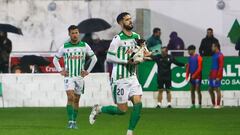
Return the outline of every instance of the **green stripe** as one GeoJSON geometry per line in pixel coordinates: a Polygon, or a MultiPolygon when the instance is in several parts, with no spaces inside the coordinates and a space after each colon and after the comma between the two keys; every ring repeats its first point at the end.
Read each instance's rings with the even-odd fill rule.
{"type": "MultiPolygon", "coordinates": [[[[81,60],[80,58],[78,61],[78,69],[77,67],[78,73],[78,77],[80,75],[81,71],[81,66],[80,68],[81,62],[80,64],[81,60]]],[[[79,53],[77,54],[81,56],[81,52],[77,52],[79,53]]]]}
{"type": "Polygon", "coordinates": [[[113,88],[113,99],[116,104],[117,102],[116,93],[117,89],[117,85],[114,85],[113,88]]]}
{"type": "MultiPolygon", "coordinates": [[[[77,76],[77,59],[74,59],[73,63],[74,61],[74,76],[77,76]]],[[[77,53],[75,51],[74,55],[77,56],[77,53]]]]}
{"type": "MultiPolygon", "coordinates": [[[[120,72],[119,74],[120,64],[117,64],[117,68],[116,79],[119,79],[119,76],[120,72]]],[[[117,57],[120,58],[120,48],[118,48],[117,53],[117,57]]]]}
{"type": "MultiPolygon", "coordinates": [[[[126,47],[123,47],[122,50],[122,58],[120,59],[125,60],[125,57],[126,47]]],[[[125,67],[122,63],[122,78],[123,78],[127,77],[125,75],[126,70],[125,72],[125,67]]]]}
{"type": "Polygon", "coordinates": [[[71,56],[72,58],[72,53],[70,53],[70,54],[69,58],[70,56],[69,63],[70,63],[69,66],[70,69],[69,72],[71,78],[73,74],[72,71],[73,73],[72,65],[72,61],[71,56]]]}
{"type": "Polygon", "coordinates": [[[116,53],[108,51],[107,53],[111,55],[114,55],[115,57],[116,53]]]}

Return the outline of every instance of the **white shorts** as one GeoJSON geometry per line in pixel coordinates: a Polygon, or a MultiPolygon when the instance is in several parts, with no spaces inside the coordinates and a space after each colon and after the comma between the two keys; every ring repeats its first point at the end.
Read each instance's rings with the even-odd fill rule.
{"type": "Polygon", "coordinates": [[[127,103],[132,96],[138,95],[142,95],[143,91],[142,93],[142,88],[136,76],[133,76],[129,78],[125,78],[117,80],[112,83],[112,89],[114,102],[117,104],[127,103]]]}
{"type": "Polygon", "coordinates": [[[75,94],[82,95],[80,94],[84,94],[84,82],[83,78],[79,77],[65,77],[64,80],[64,86],[66,91],[73,90],[74,90],[75,94]]]}

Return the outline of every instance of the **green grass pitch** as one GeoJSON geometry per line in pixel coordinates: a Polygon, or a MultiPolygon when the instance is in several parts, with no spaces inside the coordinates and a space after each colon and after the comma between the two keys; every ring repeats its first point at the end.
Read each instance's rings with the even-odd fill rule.
{"type": "MultiPolygon", "coordinates": [[[[131,108],[126,116],[113,116],[102,114],[97,120],[95,125],[91,126],[88,122],[88,116],[90,112],[91,108],[81,108],[79,111],[78,123],[79,129],[75,130],[66,129],[67,119],[66,112],[65,108],[4,108],[0,110],[0,135],[125,135],[128,124],[131,108]]],[[[194,109],[196,110],[188,109],[143,109],[141,119],[136,129],[135,135],[240,135],[240,108],[224,108],[219,110],[209,109],[194,109]]]]}

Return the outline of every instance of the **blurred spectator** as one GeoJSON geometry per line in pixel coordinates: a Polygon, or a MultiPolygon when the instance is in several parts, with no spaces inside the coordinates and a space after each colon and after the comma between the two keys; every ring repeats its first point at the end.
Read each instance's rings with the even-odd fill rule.
{"type": "Polygon", "coordinates": [[[20,60],[20,64],[22,72],[23,73],[41,73],[40,66],[48,66],[51,62],[47,59],[41,56],[31,55],[27,55],[23,56],[20,60]]]}
{"type": "Polygon", "coordinates": [[[18,65],[16,65],[12,67],[11,73],[15,73],[18,74],[22,73],[21,67],[18,65]]]}
{"type": "MultiPolygon", "coordinates": [[[[172,32],[170,35],[170,39],[167,47],[169,51],[170,49],[170,51],[173,50],[177,50],[175,51],[180,50],[184,50],[184,44],[183,40],[179,37],[178,36],[177,32],[172,32]]],[[[176,56],[184,56],[184,52],[171,52],[171,55],[175,57],[176,56]]]]}
{"type": "MultiPolygon", "coordinates": [[[[91,72],[105,72],[105,61],[107,53],[107,51],[111,42],[110,40],[101,40],[97,34],[93,33],[89,34],[85,34],[85,35],[82,39],[82,41],[86,42],[91,48],[94,52],[98,60],[91,72]]],[[[85,65],[86,67],[84,68],[87,68],[89,63],[91,62],[87,60],[86,64],[85,65]]]]}
{"type": "Polygon", "coordinates": [[[9,57],[12,50],[12,44],[11,40],[8,39],[7,34],[6,32],[0,32],[0,73],[8,73],[9,61],[9,57]]]}
{"type": "Polygon", "coordinates": [[[219,43],[218,39],[215,38],[213,34],[213,30],[212,28],[208,28],[207,31],[207,36],[203,39],[202,39],[199,50],[199,54],[202,56],[212,56],[213,53],[211,49],[212,48],[212,44],[215,43],[219,43]]]}
{"type": "Polygon", "coordinates": [[[160,49],[162,46],[162,42],[160,38],[161,34],[161,29],[159,28],[154,28],[153,31],[153,33],[151,37],[149,39],[148,37],[147,44],[147,48],[150,49],[148,50],[152,52],[156,52],[160,53],[160,49]]]}
{"type": "Polygon", "coordinates": [[[238,52],[239,50],[238,56],[240,56],[240,38],[239,38],[235,46],[235,48],[238,52]]]}

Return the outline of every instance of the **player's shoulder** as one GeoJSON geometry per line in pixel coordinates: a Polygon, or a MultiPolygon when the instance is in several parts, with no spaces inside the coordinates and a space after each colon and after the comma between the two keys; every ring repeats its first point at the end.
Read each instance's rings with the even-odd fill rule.
{"type": "Polygon", "coordinates": [[[140,39],[140,35],[138,33],[134,32],[132,32],[134,38],[140,39]]]}
{"type": "Polygon", "coordinates": [[[135,32],[132,32],[132,36],[130,37],[126,35],[122,30],[121,32],[116,35],[115,37],[119,39],[120,40],[130,39],[128,38],[132,39],[140,39],[140,35],[135,32]]]}

